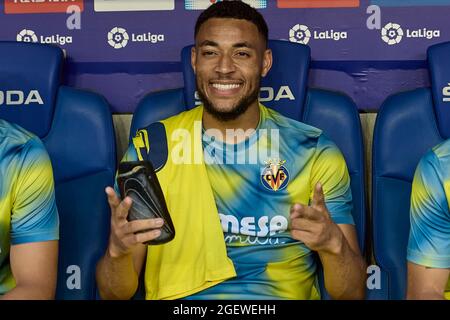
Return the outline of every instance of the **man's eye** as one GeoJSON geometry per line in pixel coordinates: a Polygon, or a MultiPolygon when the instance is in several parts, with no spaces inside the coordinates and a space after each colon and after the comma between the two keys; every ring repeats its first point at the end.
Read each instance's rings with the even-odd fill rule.
{"type": "Polygon", "coordinates": [[[204,56],[211,56],[215,55],[215,52],[211,51],[205,51],[201,54],[204,56]]]}
{"type": "Polygon", "coordinates": [[[249,57],[250,55],[246,52],[237,52],[237,56],[242,57],[249,57]]]}

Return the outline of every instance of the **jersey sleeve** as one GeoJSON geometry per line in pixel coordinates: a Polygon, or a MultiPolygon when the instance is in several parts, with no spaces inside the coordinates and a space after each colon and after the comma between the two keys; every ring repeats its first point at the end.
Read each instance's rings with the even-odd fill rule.
{"type": "Polygon", "coordinates": [[[13,189],[14,199],[11,215],[11,245],[33,242],[37,242],[55,240],[59,240],[59,219],[55,199],[53,173],[51,163],[47,153],[41,141],[37,138],[32,138],[23,147],[17,160],[14,164],[18,173],[15,180],[13,189]]]}
{"type": "Polygon", "coordinates": [[[355,224],[351,214],[352,208],[352,198],[349,175],[346,163],[342,154],[336,145],[324,136],[320,135],[318,142],[315,159],[312,169],[310,191],[311,189],[310,199],[312,199],[316,183],[320,182],[322,186],[325,198],[325,203],[333,221],[337,224],[355,224]]]}
{"type": "Polygon", "coordinates": [[[450,268],[450,218],[447,198],[446,196],[445,187],[450,181],[443,181],[441,168],[439,160],[433,151],[429,151],[420,161],[415,173],[412,187],[410,213],[410,230],[407,253],[407,257],[408,261],[424,266],[438,268],[450,268]]]}

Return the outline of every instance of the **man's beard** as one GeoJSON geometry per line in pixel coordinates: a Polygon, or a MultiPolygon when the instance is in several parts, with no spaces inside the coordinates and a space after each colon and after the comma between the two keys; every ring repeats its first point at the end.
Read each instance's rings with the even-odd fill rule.
{"type": "Polygon", "coordinates": [[[206,95],[199,85],[197,79],[197,88],[199,97],[202,102],[204,107],[208,113],[218,120],[224,122],[231,121],[236,119],[247,111],[251,104],[258,100],[259,96],[259,80],[256,85],[254,90],[248,95],[242,97],[235,105],[231,110],[227,111],[222,111],[216,108],[210,100],[206,96],[206,95]]]}

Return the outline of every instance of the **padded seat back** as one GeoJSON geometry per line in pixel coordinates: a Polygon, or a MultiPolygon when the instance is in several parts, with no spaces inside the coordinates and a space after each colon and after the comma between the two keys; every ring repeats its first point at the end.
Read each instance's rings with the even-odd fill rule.
{"type": "Polygon", "coordinates": [[[406,295],[407,275],[407,267],[406,253],[409,235],[410,223],[409,213],[411,188],[415,170],[422,156],[434,146],[450,137],[450,103],[446,95],[450,80],[450,64],[448,60],[450,53],[450,42],[430,46],[427,55],[432,88],[421,88],[411,91],[396,94],[388,98],[379,110],[374,131],[373,152],[372,190],[373,194],[372,208],[373,216],[373,227],[374,257],[382,272],[382,288],[371,293],[372,298],[385,299],[404,299],[406,295]]]}

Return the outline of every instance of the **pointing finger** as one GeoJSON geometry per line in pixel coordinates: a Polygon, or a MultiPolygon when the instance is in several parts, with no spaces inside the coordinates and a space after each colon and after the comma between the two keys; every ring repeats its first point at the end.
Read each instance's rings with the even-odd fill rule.
{"type": "Polygon", "coordinates": [[[322,186],[320,182],[316,182],[318,183],[315,185],[314,193],[312,201],[312,206],[318,209],[325,207],[325,200],[322,186]]]}

